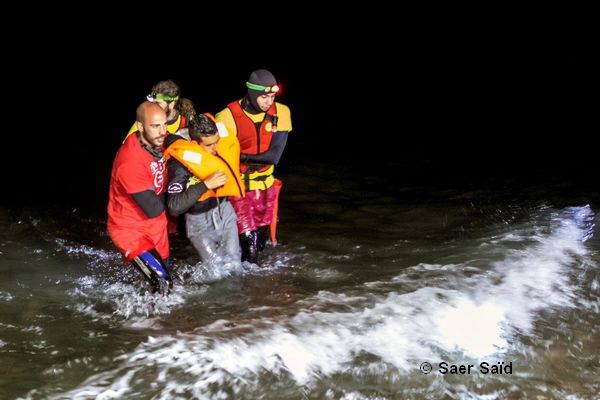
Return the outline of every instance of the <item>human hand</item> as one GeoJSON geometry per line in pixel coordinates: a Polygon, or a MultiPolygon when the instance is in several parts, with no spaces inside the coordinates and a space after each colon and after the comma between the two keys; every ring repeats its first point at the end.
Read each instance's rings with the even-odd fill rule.
{"type": "Polygon", "coordinates": [[[222,171],[218,171],[212,174],[203,181],[208,189],[215,189],[225,184],[227,178],[226,174],[222,171]]]}

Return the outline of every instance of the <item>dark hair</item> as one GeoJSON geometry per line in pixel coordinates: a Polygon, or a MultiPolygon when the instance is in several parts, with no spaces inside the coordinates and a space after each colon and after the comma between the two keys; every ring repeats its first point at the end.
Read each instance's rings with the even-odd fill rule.
{"type": "Polygon", "coordinates": [[[164,80],[166,81],[161,81],[154,85],[150,91],[154,94],[161,94],[172,97],[180,96],[181,90],[179,86],[171,80],[164,80]]]}
{"type": "Polygon", "coordinates": [[[184,116],[188,119],[188,121],[192,119],[196,116],[196,112],[194,108],[193,102],[189,99],[185,98],[180,98],[180,99],[177,105],[177,109],[180,114],[184,116]]]}
{"type": "Polygon", "coordinates": [[[214,121],[209,117],[203,114],[196,115],[190,122],[188,127],[191,140],[201,140],[201,137],[207,137],[212,136],[218,133],[217,127],[214,121]]]}

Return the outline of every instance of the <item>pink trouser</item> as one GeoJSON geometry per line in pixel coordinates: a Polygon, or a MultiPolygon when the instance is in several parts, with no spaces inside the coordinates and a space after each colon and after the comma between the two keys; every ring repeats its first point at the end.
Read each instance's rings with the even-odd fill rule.
{"type": "Polygon", "coordinates": [[[229,198],[234,208],[237,218],[238,231],[240,234],[249,231],[253,231],[262,226],[266,226],[270,225],[273,219],[273,212],[276,194],[274,184],[266,190],[255,190],[247,191],[244,198],[229,198]]]}

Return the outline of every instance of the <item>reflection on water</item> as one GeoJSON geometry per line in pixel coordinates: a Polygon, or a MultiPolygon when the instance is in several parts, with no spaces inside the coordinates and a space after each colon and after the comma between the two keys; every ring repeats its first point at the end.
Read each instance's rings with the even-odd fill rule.
{"type": "MultiPolygon", "coordinates": [[[[544,201],[532,200],[533,193],[496,193],[485,190],[450,190],[428,191],[406,187],[380,191],[378,179],[359,185],[327,185],[318,191],[319,180],[304,178],[289,178],[281,213],[280,245],[267,251],[263,265],[239,264],[201,265],[184,239],[173,241],[175,291],[168,297],[150,294],[136,272],[122,265],[105,232],[102,214],[80,210],[3,210],[0,214],[0,274],[0,397],[38,399],[138,398],[142,399],[205,398],[223,399],[284,398],[289,399],[572,398],[593,399],[600,391],[600,307],[599,240],[594,235],[597,223],[597,197],[588,202],[554,206],[555,193],[547,194],[544,201]],[[492,365],[512,363],[512,374],[441,374],[439,363],[477,366],[484,361],[492,365]],[[424,361],[434,368],[426,375],[420,369],[424,361]]],[[[331,171],[340,180],[341,171],[331,171]]]]}

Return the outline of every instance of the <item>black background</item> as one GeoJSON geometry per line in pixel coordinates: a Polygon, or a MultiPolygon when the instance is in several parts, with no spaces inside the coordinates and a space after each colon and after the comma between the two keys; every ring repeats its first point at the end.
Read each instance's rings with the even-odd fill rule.
{"type": "Polygon", "coordinates": [[[433,32],[426,28],[397,30],[388,22],[375,32],[360,24],[339,29],[297,32],[244,28],[227,37],[216,31],[209,37],[204,30],[191,34],[122,26],[105,34],[83,23],[36,31],[30,40],[7,43],[5,98],[10,104],[6,109],[6,193],[2,201],[20,204],[73,203],[106,204],[111,163],[122,140],[135,118],[135,109],[158,80],[172,79],[182,87],[183,96],[193,99],[198,111],[219,112],[229,101],[242,97],[250,71],[263,67],[272,71],[284,87],[278,100],[291,107],[294,127],[280,169],[285,172],[296,165],[331,163],[357,172],[357,176],[389,173],[394,183],[484,182],[491,177],[535,183],[559,179],[597,190],[598,157],[597,134],[597,50],[586,27],[563,26],[514,28],[511,24],[488,30],[441,27],[433,32]],[[400,167],[381,170],[378,165],[393,161],[400,167]]]}

